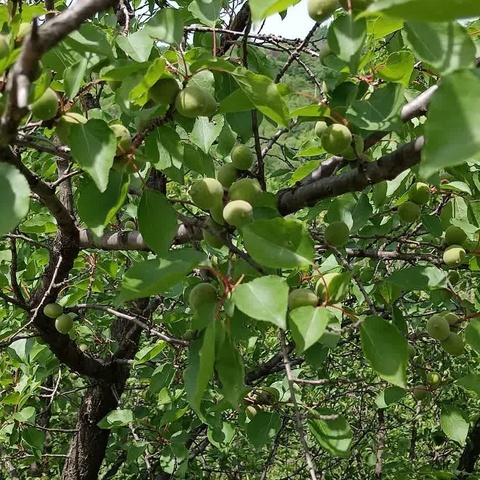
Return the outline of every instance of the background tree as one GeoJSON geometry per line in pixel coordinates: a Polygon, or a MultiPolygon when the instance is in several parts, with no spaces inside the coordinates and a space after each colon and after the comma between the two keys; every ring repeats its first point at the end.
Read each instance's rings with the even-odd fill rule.
{"type": "Polygon", "coordinates": [[[214,478],[251,479],[480,478],[474,467],[480,454],[479,372],[480,330],[478,285],[480,104],[478,0],[436,2],[432,0],[314,0],[306,2],[317,23],[304,39],[292,40],[254,30],[267,16],[286,13],[299,0],[195,0],[159,1],[97,0],[36,2],[7,1],[0,10],[1,121],[0,126],[0,389],[0,468],[5,478],[120,479],[214,478]]]}

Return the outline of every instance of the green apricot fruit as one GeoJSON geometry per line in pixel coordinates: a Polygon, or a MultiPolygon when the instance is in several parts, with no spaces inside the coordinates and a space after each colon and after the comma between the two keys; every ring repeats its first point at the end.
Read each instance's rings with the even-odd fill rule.
{"type": "Polygon", "coordinates": [[[253,163],[254,159],[253,153],[250,148],[243,144],[236,144],[233,148],[230,154],[232,160],[232,164],[239,170],[246,170],[250,169],[253,163]]]}
{"type": "Polygon", "coordinates": [[[176,97],[175,102],[175,107],[179,114],[187,118],[195,118],[203,115],[205,111],[206,107],[207,98],[204,91],[198,87],[194,86],[189,86],[180,91],[176,97]]]}
{"type": "Polygon", "coordinates": [[[127,128],[123,125],[119,124],[114,124],[109,126],[115,135],[117,142],[116,156],[122,155],[128,152],[132,144],[132,139],[130,133],[127,128]]]}
{"type": "Polygon", "coordinates": [[[84,344],[80,344],[79,347],[80,351],[84,352],[88,350],[88,345],[84,344]]]}
{"type": "Polygon", "coordinates": [[[206,220],[205,226],[208,228],[202,229],[203,238],[208,245],[214,248],[220,248],[224,245],[224,241],[220,238],[211,233],[209,230],[214,230],[220,233],[223,229],[222,225],[220,225],[213,220],[211,217],[206,220]]]}
{"type": "Polygon", "coordinates": [[[324,234],[325,241],[330,245],[335,247],[339,247],[343,246],[347,242],[349,238],[350,230],[348,226],[344,222],[340,221],[336,221],[329,224],[326,228],[324,234]]]}
{"type": "Polygon", "coordinates": [[[199,283],[192,288],[189,295],[188,300],[189,305],[192,311],[196,312],[200,309],[202,305],[209,303],[215,303],[217,300],[217,291],[215,287],[210,283],[199,283]]]}
{"type": "Polygon", "coordinates": [[[228,189],[238,178],[239,173],[235,165],[231,163],[226,163],[219,168],[217,172],[217,177],[218,181],[222,184],[224,188],[228,189]]]}
{"type": "Polygon", "coordinates": [[[0,59],[6,58],[10,53],[10,47],[8,42],[5,36],[1,35],[0,36],[0,59]]]}
{"type": "Polygon", "coordinates": [[[257,179],[245,178],[236,181],[229,187],[228,193],[230,200],[243,200],[253,205],[254,205],[259,196],[263,192],[257,179]]]}
{"type": "Polygon", "coordinates": [[[182,337],[184,341],[189,341],[193,340],[195,336],[195,332],[193,330],[189,329],[187,329],[183,335],[182,337]]]}
{"type": "Polygon", "coordinates": [[[418,386],[414,387],[413,392],[412,392],[415,399],[416,400],[420,402],[426,400],[429,396],[430,395],[428,387],[424,385],[416,385],[418,386]]]}
{"type": "Polygon", "coordinates": [[[54,319],[58,318],[59,316],[63,314],[63,307],[61,306],[57,303],[51,303],[44,306],[43,313],[48,317],[54,319]]]}
{"type": "Polygon", "coordinates": [[[218,108],[218,104],[214,97],[208,92],[204,92],[205,98],[205,107],[203,113],[199,116],[211,117],[217,112],[218,108]]]}
{"type": "Polygon", "coordinates": [[[354,135],[351,144],[343,151],[339,154],[344,158],[348,160],[355,160],[363,155],[364,146],[364,142],[363,138],[359,135],[354,135]]]}
{"type": "Polygon", "coordinates": [[[440,342],[441,345],[444,350],[451,355],[458,356],[464,353],[464,343],[462,338],[457,334],[451,331],[446,339],[440,342]]]}
{"type": "Polygon", "coordinates": [[[446,339],[450,332],[449,324],[445,317],[440,315],[432,315],[428,320],[426,326],[426,331],[430,337],[441,341],[446,339]]]}
{"type": "Polygon", "coordinates": [[[300,288],[291,291],[288,296],[288,306],[289,310],[293,310],[300,307],[305,306],[311,306],[316,307],[318,303],[318,298],[312,290],[304,288],[300,288]]]}
{"type": "Polygon", "coordinates": [[[334,290],[335,288],[332,283],[335,279],[341,275],[340,273],[328,273],[319,278],[315,287],[315,292],[319,300],[323,303],[327,301],[330,303],[339,303],[345,298],[347,291],[343,289],[341,291],[337,288],[335,292],[334,290]]]}
{"type": "Polygon", "coordinates": [[[454,245],[463,246],[467,240],[467,234],[460,228],[456,226],[450,225],[445,232],[445,243],[448,245],[454,245]]]}
{"type": "MultiPolygon", "coordinates": [[[[350,5],[353,12],[358,12],[363,11],[375,0],[350,0],[350,5]]],[[[348,0],[340,0],[340,4],[347,12],[348,10],[348,0]]]]}
{"type": "Polygon", "coordinates": [[[401,221],[407,223],[412,223],[417,220],[420,216],[421,212],[420,207],[415,203],[410,201],[406,201],[398,207],[398,214],[401,221]]]}
{"type": "Polygon", "coordinates": [[[451,245],[444,251],[443,256],[443,261],[447,266],[452,268],[457,267],[462,264],[466,256],[466,251],[461,246],[457,245],[451,245]]]}
{"type": "Polygon", "coordinates": [[[36,119],[41,120],[49,120],[53,118],[57,113],[59,106],[59,102],[58,97],[55,91],[50,88],[47,88],[40,98],[35,101],[30,107],[33,115],[36,119]]]}
{"type": "Polygon", "coordinates": [[[178,82],[174,78],[168,77],[170,78],[162,78],[157,81],[150,89],[148,93],[150,99],[157,103],[162,104],[172,104],[174,101],[180,90],[178,82]]]}
{"type": "Polygon", "coordinates": [[[438,385],[439,384],[441,379],[438,373],[434,372],[429,372],[426,377],[426,380],[429,385],[434,386],[438,385]]]}
{"type": "Polygon", "coordinates": [[[409,200],[419,205],[423,205],[429,202],[431,196],[430,189],[429,185],[425,183],[421,182],[417,182],[412,185],[408,191],[408,196],[409,200]]]}
{"type": "Polygon", "coordinates": [[[329,153],[338,155],[349,147],[352,140],[352,135],[350,131],[346,126],[339,124],[334,124],[326,128],[321,137],[321,142],[324,149],[329,153]]]}
{"type": "Polygon", "coordinates": [[[322,135],[328,127],[327,123],[324,121],[319,120],[319,121],[316,122],[314,130],[317,137],[321,138],[322,135]]]}
{"type": "Polygon", "coordinates": [[[410,359],[413,359],[417,353],[416,348],[410,343],[407,344],[408,351],[408,355],[410,359]]]}
{"type": "Polygon", "coordinates": [[[55,323],[55,327],[57,331],[63,334],[67,334],[72,330],[73,326],[73,320],[71,316],[67,314],[63,314],[56,318],[55,323]]]}
{"type": "Polygon", "coordinates": [[[253,219],[253,210],[251,204],[243,200],[233,200],[226,205],[223,211],[223,217],[226,222],[230,225],[235,227],[240,228],[250,223],[253,219]]]}
{"type": "Polygon", "coordinates": [[[61,117],[57,120],[56,127],[56,133],[60,141],[64,144],[68,144],[70,131],[73,124],[84,124],[88,122],[87,118],[80,114],[73,112],[67,112],[61,117]]]}
{"type": "Polygon", "coordinates": [[[329,18],[339,6],[338,0],[309,0],[307,8],[309,16],[316,22],[322,22],[329,18]]]}
{"type": "Polygon", "coordinates": [[[250,405],[246,407],[246,416],[251,420],[255,417],[257,413],[257,409],[254,406],[250,405]]]}
{"type": "Polygon", "coordinates": [[[223,211],[224,207],[223,203],[219,203],[221,204],[216,205],[209,210],[211,216],[214,221],[219,225],[226,225],[225,221],[223,217],[223,211]]]}
{"type": "Polygon", "coordinates": [[[447,312],[442,315],[448,323],[450,326],[458,324],[459,318],[455,313],[451,312],[447,312]]]}
{"type": "Polygon", "coordinates": [[[190,196],[194,204],[203,209],[207,210],[221,204],[222,202],[224,192],[222,184],[217,180],[213,178],[203,178],[195,181],[189,191],[190,196]]]}

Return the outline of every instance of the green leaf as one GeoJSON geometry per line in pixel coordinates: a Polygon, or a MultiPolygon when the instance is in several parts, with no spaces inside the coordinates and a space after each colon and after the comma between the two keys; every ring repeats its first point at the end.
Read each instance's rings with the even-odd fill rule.
{"type": "Polygon", "coordinates": [[[381,378],[395,385],[405,389],[406,387],[406,370],[408,359],[408,351],[406,339],[401,335],[396,327],[379,317],[369,317],[361,323],[360,331],[362,348],[366,358],[372,367],[381,378]]]}
{"type": "Polygon", "coordinates": [[[285,127],[288,125],[289,118],[289,114],[287,106],[284,100],[280,94],[275,83],[268,77],[251,72],[241,67],[237,67],[231,74],[237,83],[256,108],[270,118],[279,124],[285,127]]]}
{"type": "Polygon", "coordinates": [[[97,119],[92,119],[83,124],[72,124],[70,128],[70,133],[69,138],[72,155],[76,162],[88,173],[95,183],[100,192],[105,192],[107,188],[110,170],[113,164],[113,161],[116,150],[116,139],[114,133],[104,121],[97,119]]]}
{"type": "Polygon", "coordinates": [[[117,304],[138,298],[142,298],[157,294],[165,293],[184,278],[194,268],[202,262],[205,257],[204,253],[188,248],[167,252],[162,258],[148,260],[138,263],[128,270],[124,278],[119,296],[116,302],[117,304]]]}
{"type": "Polygon", "coordinates": [[[167,8],[162,8],[149,20],[145,26],[145,32],[151,37],[163,42],[171,44],[178,44],[182,41],[183,35],[183,17],[181,9],[167,8]]]}
{"type": "Polygon", "coordinates": [[[45,441],[45,432],[37,429],[38,428],[24,428],[22,431],[22,438],[32,449],[37,451],[41,453],[43,449],[45,441]]]}
{"type": "Polygon", "coordinates": [[[480,353],[480,318],[474,318],[467,327],[465,331],[465,341],[478,353],[480,353]]]}
{"type": "Polygon", "coordinates": [[[274,412],[272,413],[264,411],[259,411],[247,425],[246,430],[247,437],[249,441],[257,450],[271,443],[275,438],[281,427],[282,422],[278,413],[274,412]]]}
{"type": "Polygon", "coordinates": [[[211,178],[215,177],[215,166],[213,160],[211,156],[205,153],[198,148],[188,143],[183,146],[183,163],[185,167],[203,175],[211,178]]]}
{"type": "Polygon", "coordinates": [[[360,128],[371,131],[372,130],[390,131],[395,129],[401,124],[400,115],[401,108],[405,102],[402,85],[390,83],[384,87],[376,89],[367,100],[356,100],[347,111],[347,118],[360,128]]]}
{"type": "Polygon", "coordinates": [[[85,23],[77,30],[71,33],[66,40],[67,45],[74,46],[77,52],[92,52],[102,57],[113,58],[112,48],[106,34],[100,26],[85,23]]]}
{"type": "Polygon", "coordinates": [[[130,93],[130,101],[140,106],[145,105],[149,99],[148,93],[150,89],[160,78],[167,77],[171,77],[170,75],[166,75],[166,62],[164,58],[157,58],[150,66],[140,82],[130,93]]]}
{"type": "Polygon", "coordinates": [[[288,9],[287,8],[300,2],[300,0],[249,0],[249,5],[253,22],[258,22],[276,13],[282,12],[288,9]]]}
{"type": "Polygon", "coordinates": [[[275,276],[264,276],[243,284],[238,285],[233,292],[232,298],[237,308],[250,317],[259,320],[271,323],[285,330],[286,328],[286,317],[288,298],[288,287],[286,279],[275,276]]]}
{"type": "Polygon", "coordinates": [[[320,307],[305,306],[297,308],[290,312],[290,320],[289,324],[293,338],[297,347],[297,354],[302,353],[318,341],[325,332],[326,327],[330,321],[336,317],[326,308],[320,307]]]}
{"type": "Polygon", "coordinates": [[[147,26],[144,30],[140,30],[128,35],[120,35],[116,37],[116,41],[119,47],[130,57],[137,62],[144,62],[148,61],[153,45],[153,41],[147,33],[147,26]]]}
{"type": "Polygon", "coordinates": [[[166,343],[163,341],[158,341],[155,345],[148,345],[144,347],[137,352],[135,356],[134,365],[139,365],[147,362],[152,360],[159,355],[160,351],[161,353],[165,347],[166,343]]]}
{"type": "Polygon", "coordinates": [[[466,440],[469,428],[469,424],[463,411],[456,407],[452,406],[443,406],[442,408],[440,422],[442,430],[450,439],[455,441],[464,446],[466,440]]]}
{"type": "Polygon", "coordinates": [[[102,429],[108,429],[125,426],[133,422],[133,414],[132,410],[128,409],[118,409],[110,412],[97,423],[98,427],[102,429]]]}
{"type": "Polygon", "coordinates": [[[213,445],[223,453],[228,454],[233,439],[235,435],[235,431],[233,423],[225,421],[216,422],[213,426],[210,423],[207,433],[207,437],[212,445],[213,445]]]}
{"type": "Polygon", "coordinates": [[[147,246],[160,256],[167,251],[171,244],[178,230],[178,224],[175,210],[165,196],[160,192],[150,189],[144,189],[138,209],[138,219],[140,231],[147,246]]]}
{"type": "Polygon", "coordinates": [[[458,19],[476,17],[480,16],[480,3],[476,0],[451,0],[443,1],[440,6],[438,0],[376,0],[369,8],[367,14],[371,12],[381,12],[385,14],[409,20],[415,20],[428,22],[443,21],[448,21],[458,19]]]}
{"type": "Polygon", "coordinates": [[[213,374],[213,370],[215,358],[215,321],[212,320],[200,337],[192,342],[189,350],[188,365],[184,374],[185,389],[188,402],[197,414],[200,414],[200,406],[203,395],[213,374]]]}
{"type": "Polygon", "coordinates": [[[410,51],[393,52],[387,59],[387,61],[376,71],[379,77],[388,82],[394,82],[399,83],[406,87],[408,86],[414,68],[415,58],[410,51]]]}
{"type": "Polygon", "coordinates": [[[348,421],[341,415],[337,415],[335,411],[327,408],[323,408],[312,411],[312,415],[318,414],[323,417],[332,417],[332,419],[312,419],[308,421],[308,426],[311,433],[317,441],[326,451],[332,455],[345,458],[349,456],[352,439],[352,433],[348,421]]]}
{"type": "Polygon", "coordinates": [[[303,107],[300,107],[290,112],[290,118],[303,117],[311,117],[318,118],[330,115],[330,109],[324,105],[314,104],[303,107]]]}
{"type": "Polygon", "coordinates": [[[327,37],[329,46],[332,52],[340,59],[347,63],[351,61],[353,57],[357,54],[362,47],[367,35],[366,28],[367,24],[365,19],[355,19],[353,15],[344,15],[336,18],[329,27],[327,37]]]}
{"type": "Polygon", "coordinates": [[[447,287],[447,277],[444,271],[434,266],[429,265],[425,266],[420,266],[404,268],[395,272],[384,280],[387,282],[396,285],[407,291],[420,290],[433,290],[447,287]]]}
{"type": "Polygon", "coordinates": [[[152,163],[157,169],[162,171],[170,167],[174,166],[178,168],[181,167],[184,155],[184,149],[180,138],[177,132],[173,129],[167,126],[156,128],[146,139],[145,152],[152,163]]]}
{"type": "Polygon", "coordinates": [[[229,95],[221,100],[219,107],[219,112],[224,113],[246,111],[254,110],[255,106],[241,88],[238,88],[229,95]]]}
{"type": "Polygon", "coordinates": [[[274,268],[291,268],[309,265],[313,263],[314,251],[314,244],[305,226],[302,222],[292,219],[277,218],[269,220],[259,220],[249,224],[241,230],[247,252],[251,255],[254,260],[264,266],[274,268]]]}
{"type": "Polygon", "coordinates": [[[406,38],[417,58],[427,63],[441,74],[445,75],[459,69],[470,68],[474,66],[476,48],[472,40],[464,28],[458,22],[441,23],[407,22],[405,25],[406,38]]]}
{"type": "Polygon", "coordinates": [[[20,221],[26,216],[29,210],[30,198],[30,188],[26,179],[17,168],[11,165],[0,162],[0,237],[8,233],[17,226],[20,221]]]}
{"type": "Polygon", "coordinates": [[[13,419],[17,420],[19,422],[23,423],[34,424],[35,422],[35,416],[36,412],[34,407],[26,407],[21,410],[13,415],[13,419]]]}
{"type": "Polygon", "coordinates": [[[103,234],[104,227],[109,223],[123,204],[127,195],[130,181],[129,175],[118,172],[110,169],[108,184],[106,189],[103,193],[98,189],[94,181],[89,179],[79,190],[78,199],[78,213],[82,221],[92,230],[95,235],[99,236],[103,234]]]}
{"type": "Polygon", "coordinates": [[[210,148],[222,131],[224,123],[224,116],[218,115],[211,119],[204,117],[200,117],[196,119],[194,127],[189,137],[192,143],[201,148],[204,153],[208,154],[210,148]]]}
{"type": "Polygon", "coordinates": [[[480,396],[480,374],[469,374],[463,377],[462,377],[455,382],[458,385],[464,388],[465,390],[473,392],[480,396]]]}
{"type": "Polygon", "coordinates": [[[80,89],[80,88],[84,83],[84,79],[88,64],[88,60],[84,57],[81,61],[72,66],[65,69],[64,74],[64,81],[65,93],[69,100],[76,96],[80,89]]]}
{"type": "Polygon", "coordinates": [[[443,168],[459,165],[470,159],[480,151],[480,132],[477,126],[480,122],[480,74],[472,70],[463,70],[444,76],[438,89],[433,96],[430,103],[428,117],[425,127],[426,144],[422,153],[422,161],[420,165],[420,174],[426,178],[443,168]]]}
{"type": "Polygon", "coordinates": [[[397,386],[391,386],[393,387],[388,387],[378,394],[375,400],[375,402],[378,408],[387,408],[389,405],[397,403],[400,399],[404,397],[407,391],[397,386]]]}
{"type": "Polygon", "coordinates": [[[219,17],[222,6],[222,0],[193,0],[188,7],[188,10],[198,19],[205,25],[212,27],[214,27],[219,17]]]}

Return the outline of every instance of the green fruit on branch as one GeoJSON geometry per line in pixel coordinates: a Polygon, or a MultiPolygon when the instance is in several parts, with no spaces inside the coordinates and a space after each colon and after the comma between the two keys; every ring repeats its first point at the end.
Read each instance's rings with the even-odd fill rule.
{"type": "Polygon", "coordinates": [[[251,204],[243,200],[233,200],[226,205],[223,211],[223,217],[226,222],[230,225],[235,227],[240,228],[250,223],[253,219],[253,210],[251,204]]]}
{"type": "Polygon", "coordinates": [[[262,192],[262,190],[258,180],[249,178],[245,178],[237,181],[232,184],[229,189],[228,193],[230,200],[243,200],[251,204],[254,205],[256,201],[262,192]]]}
{"type": "Polygon", "coordinates": [[[456,226],[451,225],[446,229],[445,234],[445,245],[454,245],[463,246],[467,240],[467,234],[460,228],[456,226]]]}
{"type": "Polygon", "coordinates": [[[426,326],[426,331],[430,337],[441,341],[446,339],[450,333],[449,323],[444,316],[438,315],[432,315],[428,320],[426,326]]]}
{"type": "Polygon", "coordinates": [[[80,344],[79,347],[80,351],[84,352],[88,350],[88,345],[84,344],[80,344]]]}
{"type": "Polygon", "coordinates": [[[341,281],[342,273],[328,273],[319,278],[315,287],[315,292],[320,302],[324,303],[327,302],[331,304],[340,302],[346,297],[347,293],[347,289],[341,281]]]}
{"type": "Polygon", "coordinates": [[[204,305],[210,303],[216,303],[218,297],[216,288],[210,283],[199,283],[192,288],[189,295],[188,300],[189,305],[192,311],[196,312],[204,305]]]}
{"type": "Polygon", "coordinates": [[[340,4],[347,12],[349,8],[348,1],[350,1],[350,6],[353,12],[359,12],[364,10],[375,0],[340,0],[340,4]]]}
{"type": "Polygon", "coordinates": [[[132,144],[132,139],[130,133],[127,128],[123,125],[119,124],[114,124],[109,126],[114,134],[116,138],[117,143],[116,156],[123,155],[128,152],[132,144]]]}
{"type": "Polygon", "coordinates": [[[67,334],[72,330],[74,322],[71,316],[67,314],[63,314],[56,318],[55,323],[55,327],[57,331],[63,334],[67,334]]]}
{"type": "Polygon", "coordinates": [[[334,124],[326,128],[321,137],[321,142],[324,149],[329,153],[338,155],[349,147],[352,140],[352,135],[350,131],[346,126],[339,124],[334,124]]]}
{"type": "Polygon", "coordinates": [[[309,0],[307,8],[309,16],[316,22],[322,22],[329,18],[339,6],[338,0],[309,0]]]}
{"type": "Polygon", "coordinates": [[[221,237],[219,237],[210,232],[212,230],[220,233],[223,229],[223,227],[215,222],[213,219],[209,218],[206,221],[205,225],[207,228],[202,229],[203,238],[208,245],[214,248],[221,248],[225,244],[221,237]]]}
{"type": "Polygon", "coordinates": [[[450,326],[458,324],[459,318],[455,313],[451,312],[447,312],[442,315],[448,323],[450,326]]]}
{"type": "Polygon", "coordinates": [[[56,116],[59,106],[59,100],[57,95],[55,91],[50,88],[47,88],[40,98],[37,99],[30,107],[33,115],[36,119],[45,121],[53,118],[56,116]]]}
{"type": "Polygon", "coordinates": [[[406,201],[398,207],[398,214],[401,221],[407,223],[412,223],[419,219],[421,212],[420,207],[415,203],[410,201],[406,201]]]}
{"type": "Polygon", "coordinates": [[[193,330],[189,329],[187,329],[183,335],[182,337],[184,341],[189,341],[193,340],[195,336],[195,332],[193,330]]]}
{"type": "Polygon", "coordinates": [[[63,314],[63,307],[56,303],[51,303],[44,306],[43,312],[46,316],[50,318],[55,319],[61,315],[63,314]]]}
{"type": "Polygon", "coordinates": [[[2,59],[8,57],[10,53],[10,47],[8,42],[5,36],[4,35],[0,35],[0,59],[2,59]]]}
{"type": "Polygon", "coordinates": [[[428,387],[424,385],[417,385],[413,390],[413,394],[414,398],[418,401],[423,401],[427,400],[430,394],[428,387]]]}
{"type": "Polygon", "coordinates": [[[212,219],[219,225],[226,225],[226,223],[223,217],[223,213],[224,205],[220,203],[209,210],[212,219]]]}
{"type": "Polygon", "coordinates": [[[317,137],[321,138],[322,135],[328,127],[327,123],[324,121],[319,120],[319,121],[316,122],[314,130],[317,137]]]}
{"type": "Polygon", "coordinates": [[[423,205],[429,202],[431,196],[430,189],[429,185],[425,183],[421,182],[417,182],[412,185],[408,191],[408,196],[409,200],[419,205],[423,205]]]}
{"type": "Polygon", "coordinates": [[[408,355],[410,359],[413,359],[417,353],[416,348],[410,343],[407,344],[408,351],[408,355]]]}
{"type": "Polygon", "coordinates": [[[350,145],[343,151],[339,154],[344,158],[348,160],[354,160],[361,157],[363,153],[364,149],[364,142],[363,138],[359,135],[353,135],[352,141],[350,145]]]}
{"type": "Polygon", "coordinates": [[[67,112],[61,117],[57,120],[56,127],[56,133],[60,141],[64,144],[69,144],[69,135],[71,130],[71,126],[75,124],[84,124],[88,122],[87,118],[80,114],[73,112],[67,112]]]}
{"type": "Polygon", "coordinates": [[[210,117],[211,117],[217,112],[218,108],[218,104],[214,97],[208,92],[204,92],[205,96],[205,105],[203,113],[201,116],[210,117]]]}
{"type": "Polygon", "coordinates": [[[195,181],[189,191],[189,194],[194,204],[200,208],[208,210],[222,203],[224,192],[222,184],[217,180],[213,178],[203,178],[195,181]]]}
{"type": "Polygon", "coordinates": [[[432,386],[437,386],[440,382],[441,379],[438,373],[434,372],[429,372],[426,377],[427,383],[432,386]]]}
{"type": "Polygon", "coordinates": [[[250,169],[253,163],[254,159],[253,153],[250,148],[243,144],[236,144],[233,148],[230,154],[232,160],[232,164],[239,170],[246,170],[250,169]]]}
{"type": "Polygon", "coordinates": [[[168,77],[170,78],[162,78],[157,81],[150,89],[148,93],[150,99],[157,103],[162,104],[172,104],[175,100],[180,90],[178,82],[174,78],[168,77]]]}
{"type": "Polygon", "coordinates": [[[453,332],[450,332],[447,338],[440,342],[443,349],[448,353],[453,356],[458,356],[464,353],[464,343],[462,338],[457,334],[453,332]]]}
{"type": "Polygon", "coordinates": [[[206,110],[209,105],[208,106],[209,100],[206,95],[205,91],[195,86],[189,86],[180,91],[176,97],[175,102],[175,107],[179,114],[188,118],[195,118],[204,115],[206,110]]]}
{"type": "Polygon", "coordinates": [[[443,256],[443,260],[446,265],[452,268],[457,267],[462,264],[466,256],[466,251],[461,246],[457,245],[451,245],[444,251],[443,256]]]}
{"type": "Polygon", "coordinates": [[[257,413],[257,409],[254,406],[250,405],[246,407],[246,416],[251,420],[255,417],[257,413]]]}
{"type": "Polygon", "coordinates": [[[300,288],[290,291],[288,298],[288,306],[289,310],[293,310],[300,307],[307,306],[311,306],[316,307],[318,303],[318,298],[312,290],[304,288],[300,288]]]}
{"type": "Polygon", "coordinates": [[[330,245],[334,247],[340,247],[346,244],[349,238],[350,230],[348,226],[344,222],[340,221],[336,221],[329,224],[326,228],[324,234],[325,241],[330,245]]]}
{"type": "Polygon", "coordinates": [[[217,172],[217,177],[218,181],[222,184],[224,188],[228,189],[238,178],[239,173],[238,170],[233,163],[226,163],[219,168],[217,172]]]}

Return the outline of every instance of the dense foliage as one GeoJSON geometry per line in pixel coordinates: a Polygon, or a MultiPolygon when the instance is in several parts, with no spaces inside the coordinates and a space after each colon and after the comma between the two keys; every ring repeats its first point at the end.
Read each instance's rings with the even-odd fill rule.
{"type": "Polygon", "coordinates": [[[76,0],[15,1],[0,5],[0,319],[0,474],[1,478],[126,479],[208,478],[213,479],[480,479],[475,467],[480,451],[480,297],[479,293],[480,171],[480,5],[477,0],[301,0],[317,23],[303,40],[263,34],[260,23],[272,14],[285,16],[299,0],[76,0]]]}

